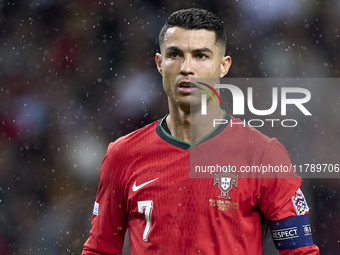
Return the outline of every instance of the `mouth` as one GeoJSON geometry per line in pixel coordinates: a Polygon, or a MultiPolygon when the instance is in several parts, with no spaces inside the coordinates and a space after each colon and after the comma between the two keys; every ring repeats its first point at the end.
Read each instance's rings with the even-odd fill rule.
{"type": "Polygon", "coordinates": [[[195,89],[197,89],[197,87],[195,83],[185,81],[180,83],[179,83],[178,87],[179,91],[183,92],[184,93],[190,93],[195,89]]]}

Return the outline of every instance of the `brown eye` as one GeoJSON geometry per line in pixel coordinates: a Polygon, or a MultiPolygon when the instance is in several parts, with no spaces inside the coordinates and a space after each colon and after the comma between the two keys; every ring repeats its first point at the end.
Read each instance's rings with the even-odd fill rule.
{"type": "Polygon", "coordinates": [[[196,56],[200,59],[205,59],[206,57],[206,55],[204,54],[199,54],[196,56]]]}
{"type": "Polygon", "coordinates": [[[176,52],[173,52],[168,55],[172,58],[175,58],[179,56],[180,55],[176,52]]]}

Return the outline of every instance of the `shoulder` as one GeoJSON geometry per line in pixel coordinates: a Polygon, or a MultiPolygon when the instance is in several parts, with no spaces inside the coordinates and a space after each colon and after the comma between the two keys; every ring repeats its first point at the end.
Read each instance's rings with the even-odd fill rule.
{"type": "Polygon", "coordinates": [[[159,120],[157,120],[152,123],[145,126],[126,135],[119,138],[115,141],[110,143],[107,150],[107,155],[115,155],[138,148],[143,147],[146,143],[150,143],[153,139],[155,139],[157,135],[156,132],[156,127],[159,120]]]}
{"type": "Polygon", "coordinates": [[[119,138],[115,141],[110,143],[108,146],[107,151],[103,159],[102,164],[100,171],[100,179],[104,182],[113,182],[112,179],[116,183],[123,183],[124,176],[129,166],[139,152],[140,153],[145,147],[146,141],[150,140],[155,139],[156,133],[155,129],[158,121],[156,121],[144,127],[126,135],[119,138]]]}
{"type": "Polygon", "coordinates": [[[276,148],[278,147],[281,149],[285,150],[284,146],[279,142],[277,138],[268,136],[264,134],[255,128],[247,125],[246,122],[232,116],[231,118],[225,133],[225,139],[228,139],[229,142],[243,150],[246,149],[250,150],[252,153],[261,151],[263,152],[274,147],[276,148]]]}
{"type": "Polygon", "coordinates": [[[241,119],[231,116],[231,119],[229,124],[229,128],[238,135],[241,136],[246,139],[249,139],[249,141],[253,141],[255,140],[258,142],[268,143],[272,142],[278,139],[274,138],[271,138],[268,136],[264,134],[255,128],[248,125],[247,124],[246,122],[241,120],[241,119]]]}

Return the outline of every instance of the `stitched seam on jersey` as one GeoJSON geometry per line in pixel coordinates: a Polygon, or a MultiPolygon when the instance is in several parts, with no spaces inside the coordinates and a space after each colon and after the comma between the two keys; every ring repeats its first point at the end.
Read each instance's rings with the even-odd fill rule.
{"type": "MultiPolygon", "coordinates": [[[[116,180],[115,176],[113,172],[114,170],[113,165],[114,165],[110,157],[107,157],[107,159],[109,162],[110,170],[113,170],[110,173],[112,180],[118,188],[118,190],[123,199],[124,201],[125,199],[124,192],[124,188],[121,188],[118,184],[116,180]]],[[[115,148],[118,144],[119,143],[121,143],[121,141],[118,141],[118,143],[114,144],[111,148],[110,151],[107,152],[107,155],[111,154],[114,147],[115,148]]],[[[127,173],[124,173],[124,176],[121,176],[121,180],[122,178],[125,182],[125,174],[127,173]]],[[[110,198],[111,196],[111,191],[110,193],[110,198]]],[[[118,155],[115,156],[118,157],[118,155]]],[[[123,187],[125,186],[124,184],[123,187]]]]}
{"type": "MultiPolygon", "coordinates": [[[[288,158],[290,158],[289,154],[285,147],[280,142],[277,138],[273,137],[269,142],[268,145],[266,145],[264,149],[259,162],[262,162],[267,152],[268,151],[273,147],[276,145],[279,145],[283,147],[288,158]]],[[[294,192],[293,190],[295,189],[291,189],[292,191],[288,191],[293,193],[291,194],[288,193],[285,195],[290,194],[286,197],[288,198],[287,203],[283,203],[281,206],[282,207],[277,208],[273,214],[276,218],[278,214],[282,209],[284,207],[290,202],[291,202],[291,198],[299,188],[301,185],[302,181],[301,177],[297,176],[295,177],[300,179],[300,180],[299,184],[294,192]]],[[[261,192],[261,201],[262,199],[262,190],[261,192]]],[[[294,216],[293,214],[292,216],[294,216]]],[[[279,220],[281,220],[280,218],[279,220]]]]}
{"type": "MultiPolygon", "coordinates": [[[[124,194],[124,189],[119,186],[116,180],[114,173],[113,174],[114,169],[112,160],[108,157],[111,172],[110,173],[112,179],[112,183],[118,187],[118,192],[119,194],[122,198],[123,203],[122,207],[124,204],[124,209],[128,216],[128,206],[125,195],[124,194]]],[[[128,218],[130,217],[126,217],[126,219],[124,223],[123,222],[123,227],[126,231],[128,223],[128,218]]],[[[113,194],[111,191],[109,194],[109,200],[110,202],[113,198],[112,199],[113,194]]],[[[120,178],[123,179],[125,183],[126,170],[124,174],[124,176],[120,178]]],[[[110,152],[112,151],[115,146],[117,146],[117,144],[116,144],[111,148],[110,152]]],[[[119,143],[121,142],[120,140],[119,143]]],[[[123,186],[125,186],[124,184],[123,186]]],[[[118,155],[117,156],[118,158],[118,155]]]]}

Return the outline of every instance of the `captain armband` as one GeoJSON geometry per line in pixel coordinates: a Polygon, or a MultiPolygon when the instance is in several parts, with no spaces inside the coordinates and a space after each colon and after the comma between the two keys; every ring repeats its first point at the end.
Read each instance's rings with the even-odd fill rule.
{"type": "Polygon", "coordinates": [[[285,249],[292,249],[305,246],[313,245],[313,241],[312,236],[311,229],[308,218],[308,214],[296,216],[289,217],[279,221],[270,221],[270,225],[271,233],[276,248],[280,250],[285,249]]]}

